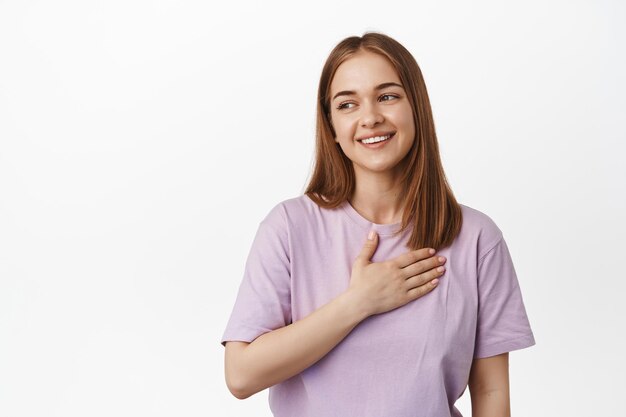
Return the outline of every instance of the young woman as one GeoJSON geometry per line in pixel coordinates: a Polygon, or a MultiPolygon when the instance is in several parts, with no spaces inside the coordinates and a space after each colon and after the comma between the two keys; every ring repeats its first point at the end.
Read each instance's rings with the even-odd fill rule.
{"type": "Polygon", "coordinates": [[[499,227],[484,213],[456,202],[442,168],[427,89],[415,59],[400,43],[385,35],[372,32],[344,39],[333,49],[322,71],[318,93],[316,161],[314,171],[304,195],[278,203],[261,222],[250,251],[234,308],[221,341],[225,348],[225,372],[227,387],[240,400],[269,387],[269,405],[275,417],[348,417],[427,417],[462,416],[454,404],[469,385],[474,417],[509,416],[508,352],[535,345],[510,254],[499,227]]]}

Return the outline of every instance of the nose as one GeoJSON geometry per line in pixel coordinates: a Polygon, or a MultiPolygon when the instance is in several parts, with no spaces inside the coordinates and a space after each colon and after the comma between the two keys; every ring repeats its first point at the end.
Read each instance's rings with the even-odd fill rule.
{"type": "Polygon", "coordinates": [[[361,123],[362,127],[372,127],[384,121],[384,117],[380,112],[375,104],[368,105],[364,104],[362,107],[361,123]]]}

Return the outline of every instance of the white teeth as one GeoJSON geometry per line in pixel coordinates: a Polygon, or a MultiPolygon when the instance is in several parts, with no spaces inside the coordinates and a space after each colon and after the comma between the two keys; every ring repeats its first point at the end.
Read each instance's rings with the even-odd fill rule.
{"type": "Polygon", "coordinates": [[[387,139],[392,135],[388,135],[386,136],[379,136],[366,139],[365,139],[360,142],[367,144],[379,142],[387,139]]]}

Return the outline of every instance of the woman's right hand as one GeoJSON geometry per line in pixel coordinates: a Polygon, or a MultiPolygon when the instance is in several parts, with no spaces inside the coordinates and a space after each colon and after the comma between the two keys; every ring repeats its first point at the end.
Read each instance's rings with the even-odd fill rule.
{"type": "Polygon", "coordinates": [[[387,261],[375,262],[370,261],[378,245],[378,236],[375,232],[373,239],[368,239],[353,264],[348,292],[352,293],[359,305],[365,308],[368,316],[383,313],[395,309],[421,297],[434,289],[437,285],[435,279],[441,277],[445,271],[443,265],[447,259],[440,261],[438,256],[429,252],[431,248],[426,248],[410,251],[387,261]],[[436,270],[440,265],[443,271],[436,270]]]}

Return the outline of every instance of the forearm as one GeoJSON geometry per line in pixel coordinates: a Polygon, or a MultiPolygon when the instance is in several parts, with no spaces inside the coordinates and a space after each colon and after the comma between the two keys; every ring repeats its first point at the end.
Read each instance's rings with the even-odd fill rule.
{"type": "Polygon", "coordinates": [[[242,355],[242,359],[238,365],[238,372],[242,377],[241,390],[244,399],[262,390],[285,380],[301,372],[322,358],[350,333],[353,328],[366,318],[367,314],[352,297],[351,293],[345,292],[340,295],[304,318],[279,329],[261,335],[246,347],[242,355]]]}
{"type": "Polygon", "coordinates": [[[472,417],[511,417],[509,391],[507,390],[494,390],[477,394],[475,393],[471,393],[472,417]]]}

